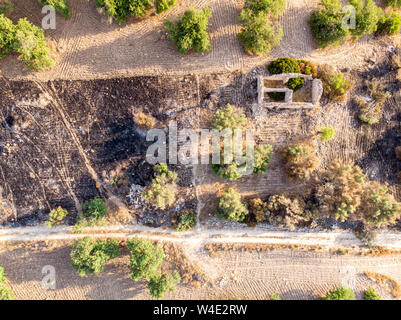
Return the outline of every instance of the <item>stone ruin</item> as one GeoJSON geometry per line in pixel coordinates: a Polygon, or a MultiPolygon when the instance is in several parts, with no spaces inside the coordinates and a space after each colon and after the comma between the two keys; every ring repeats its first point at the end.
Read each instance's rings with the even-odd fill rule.
{"type": "Polygon", "coordinates": [[[284,74],[280,74],[266,77],[262,76],[258,76],[258,105],[259,109],[265,108],[272,109],[312,109],[319,105],[323,90],[323,86],[321,80],[315,79],[310,75],[307,75],[295,73],[288,73],[284,74]],[[302,88],[296,91],[289,89],[286,85],[289,79],[299,77],[304,78],[305,82],[302,88]],[[281,93],[282,100],[278,101],[272,98],[268,93],[281,93]]]}

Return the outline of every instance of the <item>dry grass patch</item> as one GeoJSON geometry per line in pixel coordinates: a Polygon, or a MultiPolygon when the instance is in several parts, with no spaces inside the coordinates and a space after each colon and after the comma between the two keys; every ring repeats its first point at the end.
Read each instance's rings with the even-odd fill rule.
{"type": "Polygon", "coordinates": [[[397,281],[386,275],[381,274],[372,272],[365,271],[365,275],[379,284],[384,287],[385,290],[391,294],[396,298],[400,298],[401,296],[401,288],[397,281]]]}

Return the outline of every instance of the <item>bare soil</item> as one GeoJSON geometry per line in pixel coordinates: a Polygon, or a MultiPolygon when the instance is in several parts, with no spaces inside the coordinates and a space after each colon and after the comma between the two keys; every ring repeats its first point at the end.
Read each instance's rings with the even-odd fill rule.
{"type": "MultiPolygon", "coordinates": [[[[384,287],[367,277],[365,271],[387,275],[399,283],[401,279],[401,275],[399,270],[400,256],[396,255],[381,257],[342,256],[330,254],[284,250],[272,251],[240,251],[232,250],[223,252],[216,258],[209,257],[206,251],[199,251],[196,256],[196,263],[203,267],[211,282],[200,282],[200,286],[195,287],[181,283],[176,292],[165,294],[165,299],[255,299],[267,300],[274,293],[280,295],[282,299],[317,299],[338,285],[349,285],[353,287],[358,299],[362,299],[365,288],[373,287],[382,295],[383,299],[395,299],[384,287]]],[[[14,292],[16,299],[97,299],[101,300],[140,299],[150,299],[145,282],[133,282],[129,276],[129,257],[127,252],[107,263],[103,273],[81,277],[69,266],[70,243],[47,242],[49,243],[34,243],[29,246],[19,246],[0,249],[0,265],[4,266],[9,285],[14,292]],[[44,290],[42,286],[42,267],[51,265],[56,269],[56,290],[44,290]]]]}
{"type": "MultiPolygon", "coordinates": [[[[311,12],[317,9],[318,0],[287,0],[287,9],[279,20],[284,30],[284,37],[281,45],[274,49],[270,54],[263,57],[250,56],[244,52],[236,36],[241,27],[238,17],[245,1],[241,0],[181,0],[176,7],[160,15],[151,15],[142,19],[131,19],[121,26],[114,22],[109,25],[107,17],[96,10],[95,1],[81,0],[70,0],[71,18],[67,20],[57,14],[56,30],[46,30],[46,35],[54,51],[55,66],[52,70],[35,73],[26,70],[14,54],[0,61],[0,72],[6,78],[45,80],[64,79],[69,80],[103,78],[130,77],[140,75],[185,75],[189,73],[203,74],[239,70],[246,70],[279,57],[288,56],[296,58],[305,58],[317,63],[329,63],[340,68],[357,68],[364,64],[364,60],[380,55],[385,44],[377,41],[372,36],[365,37],[356,43],[351,42],[339,47],[323,51],[315,49],[315,44],[307,22],[311,12]],[[179,55],[176,49],[163,30],[163,19],[176,19],[191,6],[197,8],[209,7],[213,15],[210,21],[210,33],[213,50],[206,54],[190,54],[183,57],[179,55]]],[[[14,21],[27,16],[35,25],[40,25],[43,17],[40,4],[35,0],[12,0],[15,10],[10,16],[14,21]]]]}

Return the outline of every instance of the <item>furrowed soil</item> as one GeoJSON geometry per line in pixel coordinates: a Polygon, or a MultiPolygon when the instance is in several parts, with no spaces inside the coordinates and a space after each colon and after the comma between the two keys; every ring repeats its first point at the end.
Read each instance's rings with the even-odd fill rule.
{"type": "MultiPolygon", "coordinates": [[[[211,258],[204,250],[197,253],[196,263],[204,269],[206,280],[197,281],[191,285],[180,283],[176,292],[166,294],[163,299],[255,299],[268,300],[271,294],[279,294],[282,299],[318,299],[328,291],[341,284],[352,287],[358,299],[362,299],[364,289],[373,287],[380,293],[383,299],[396,299],[385,288],[367,277],[364,272],[368,271],[386,275],[399,282],[401,278],[399,267],[401,257],[397,255],[379,257],[343,256],[326,253],[298,252],[289,250],[261,251],[243,251],[233,250],[220,252],[217,257],[211,258]]],[[[123,251],[122,255],[106,263],[103,273],[81,277],[69,266],[70,243],[33,243],[15,247],[4,248],[0,249],[0,265],[4,266],[8,280],[7,285],[13,290],[16,299],[98,299],[102,300],[117,299],[150,299],[145,282],[133,282],[129,276],[129,259],[128,252],[123,251]],[[56,274],[56,290],[45,290],[42,286],[42,270],[43,266],[54,266],[56,274]]],[[[167,263],[163,267],[166,271],[173,266],[167,263]]],[[[187,271],[180,271],[183,277],[187,271]]]]}
{"type": "MultiPolygon", "coordinates": [[[[114,22],[110,24],[107,16],[98,12],[94,1],[70,0],[71,16],[68,20],[57,14],[56,30],[46,30],[45,34],[54,50],[55,67],[51,70],[35,73],[27,71],[13,54],[0,61],[0,72],[6,78],[45,80],[64,79],[68,80],[104,78],[129,77],[139,75],[185,75],[189,73],[212,73],[239,70],[247,70],[272,59],[285,56],[308,59],[317,63],[328,63],[342,68],[346,67],[357,68],[364,64],[365,60],[381,54],[383,43],[379,43],[371,36],[363,38],[356,43],[351,42],[339,47],[323,51],[315,49],[315,44],[307,22],[312,12],[318,8],[319,0],[287,0],[286,11],[277,21],[283,26],[284,36],[281,45],[273,49],[270,54],[262,57],[253,57],[245,53],[237,39],[237,34],[242,29],[238,17],[244,4],[243,0],[179,0],[176,7],[159,15],[150,14],[142,19],[130,19],[121,26],[114,22]],[[205,54],[190,54],[183,57],[179,55],[174,45],[163,29],[163,20],[168,19],[177,19],[190,7],[200,8],[209,7],[212,13],[209,30],[213,50],[205,54]]],[[[35,0],[12,0],[15,10],[8,15],[15,23],[19,18],[28,17],[35,25],[40,25],[43,18],[41,5],[35,0]]],[[[383,5],[384,0],[376,3],[383,5]]]]}

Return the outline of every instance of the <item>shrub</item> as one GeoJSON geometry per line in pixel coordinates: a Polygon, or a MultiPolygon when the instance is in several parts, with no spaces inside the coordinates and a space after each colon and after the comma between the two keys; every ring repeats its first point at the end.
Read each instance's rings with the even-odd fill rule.
{"type": "Polygon", "coordinates": [[[249,222],[254,222],[255,224],[258,223],[265,221],[267,217],[267,204],[259,198],[249,199],[249,213],[247,217],[251,218],[249,222]]]}
{"type": "Polygon", "coordinates": [[[158,165],[155,165],[154,169],[157,175],[152,181],[152,184],[142,192],[142,197],[147,201],[151,203],[156,207],[163,210],[170,206],[174,204],[176,197],[176,182],[178,178],[177,173],[169,170],[166,164],[162,164],[158,165]]]}
{"type": "Polygon", "coordinates": [[[152,116],[148,115],[146,115],[143,111],[139,111],[134,113],[134,121],[135,123],[140,129],[145,130],[149,130],[155,127],[156,121],[152,116]]]}
{"type": "Polygon", "coordinates": [[[338,287],[333,290],[329,291],[323,299],[324,300],[355,300],[355,296],[351,289],[349,288],[343,287],[339,286],[341,287],[338,287]]]}
{"type": "Polygon", "coordinates": [[[0,14],[0,58],[2,58],[11,53],[12,53],[16,44],[16,28],[12,21],[8,18],[3,15],[5,14],[0,14]]]}
{"type": "Polygon", "coordinates": [[[220,198],[217,210],[217,216],[222,219],[227,220],[240,222],[244,222],[245,217],[248,213],[247,205],[241,201],[241,195],[233,189],[229,188],[220,198]]]}
{"type": "Polygon", "coordinates": [[[326,126],[321,128],[319,133],[321,134],[321,141],[324,142],[331,141],[329,140],[333,139],[335,131],[333,127],[331,126],[326,126]]]}
{"type": "Polygon", "coordinates": [[[27,67],[32,70],[41,70],[53,66],[54,62],[49,56],[49,50],[45,42],[43,29],[41,29],[31,24],[27,19],[20,19],[16,25],[13,24],[11,20],[6,17],[2,14],[0,14],[0,58],[2,58],[14,51],[20,54],[21,58],[27,67]]]}
{"type": "Polygon", "coordinates": [[[46,223],[46,225],[50,228],[58,224],[65,219],[69,212],[61,207],[56,208],[58,209],[54,209],[50,212],[49,216],[49,220],[46,223]]]}
{"type": "Polygon", "coordinates": [[[130,275],[133,280],[136,281],[143,279],[150,280],[157,275],[159,271],[158,267],[162,262],[164,257],[164,253],[163,249],[155,245],[151,242],[147,240],[139,239],[133,239],[128,242],[127,246],[130,251],[130,275]]]}
{"type": "Polygon", "coordinates": [[[359,211],[362,219],[368,223],[378,227],[389,224],[394,224],[401,215],[401,204],[395,201],[394,197],[388,193],[388,188],[385,184],[384,186],[377,182],[373,182],[366,185],[362,194],[361,204],[358,211],[359,211]]]}
{"type": "Polygon", "coordinates": [[[297,78],[293,78],[289,79],[287,83],[286,82],[286,86],[290,89],[294,91],[296,91],[302,88],[303,86],[305,81],[304,78],[300,77],[295,77],[297,78]]]}
{"type": "Polygon", "coordinates": [[[12,300],[14,295],[13,294],[11,290],[5,286],[6,279],[5,276],[4,272],[4,268],[0,266],[0,301],[3,300],[12,300]]]}
{"type": "Polygon", "coordinates": [[[54,7],[55,10],[59,13],[65,17],[63,18],[69,18],[70,16],[70,9],[68,3],[65,1],[67,0],[38,0],[41,4],[45,6],[49,5],[54,7]]]}
{"type": "Polygon", "coordinates": [[[270,161],[271,158],[273,154],[273,147],[270,145],[259,145],[255,147],[254,154],[254,168],[253,172],[257,174],[261,174],[267,171],[270,161]]]}
{"type": "Polygon", "coordinates": [[[197,223],[196,216],[194,213],[190,212],[186,212],[182,214],[181,214],[178,219],[176,223],[175,228],[178,231],[188,231],[195,227],[196,223],[197,223]]]}
{"type": "Polygon", "coordinates": [[[358,96],[353,100],[360,109],[359,118],[360,120],[370,125],[377,124],[382,117],[382,108],[388,99],[391,98],[391,93],[384,90],[384,85],[377,80],[373,80],[366,83],[367,87],[367,92],[370,98],[369,100],[362,96],[358,96]]]}
{"type": "Polygon", "coordinates": [[[378,294],[374,288],[370,288],[364,291],[364,300],[381,300],[381,297],[379,293],[378,294]]]}
{"type": "Polygon", "coordinates": [[[180,282],[181,278],[178,272],[174,270],[174,272],[170,274],[166,273],[152,277],[149,281],[148,284],[148,288],[150,292],[150,295],[155,298],[158,299],[162,298],[166,292],[172,292],[176,291],[176,287],[179,282],[180,282]]]}
{"type": "Polygon", "coordinates": [[[351,30],[355,41],[359,39],[362,36],[366,34],[371,34],[377,30],[377,25],[383,14],[382,9],[376,6],[375,2],[372,0],[349,0],[350,5],[354,6],[356,15],[356,28],[351,30]]]}
{"type": "Polygon", "coordinates": [[[331,214],[333,213],[335,218],[343,221],[347,220],[350,215],[355,213],[361,202],[361,194],[363,190],[366,177],[363,173],[360,167],[349,164],[344,164],[338,161],[334,161],[325,172],[322,172],[321,179],[324,183],[320,185],[316,195],[316,197],[320,204],[322,211],[331,214]]]}
{"type": "Polygon", "coordinates": [[[391,14],[384,14],[381,18],[378,23],[377,29],[378,33],[391,35],[395,35],[399,33],[401,26],[401,17],[398,13],[394,12],[389,13],[391,14]]]}
{"type": "Polygon", "coordinates": [[[271,74],[292,73],[299,73],[309,75],[313,77],[317,77],[317,67],[312,62],[305,60],[299,60],[286,57],[288,58],[279,58],[273,61],[268,65],[268,69],[271,74]]]}
{"type": "Polygon", "coordinates": [[[44,38],[44,30],[32,24],[25,18],[19,20],[16,26],[16,30],[15,37],[16,41],[14,45],[15,51],[20,54],[22,60],[25,64],[30,70],[42,70],[49,67],[53,66],[54,62],[49,56],[50,51],[47,46],[46,42],[44,38]]]}
{"type": "Polygon", "coordinates": [[[283,31],[281,27],[276,26],[268,19],[266,15],[262,13],[255,14],[247,9],[241,11],[240,19],[243,24],[242,28],[238,35],[238,39],[243,46],[246,52],[251,55],[257,55],[268,54],[274,46],[276,46],[280,44],[283,37],[283,31]]]}
{"type": "Polygon", "coordinates": [[[276,18],[284,11],[286,1],[284,0],[246,0],[245,2],[244,9],[248,9],[254,14],[263,13],[268,14],[276,18]]]}
{"type": "Polygon", "coordinates": [[[377,240],[377,235],[375,231],[369,226],[363,223],[363,224],[357,227],[354,231],[355,236],[366,246],[368,247],[372,247],[375,243],[377,240]]]}
{"type": "Polygon", "coordinates": [[[176,0],[155,0],[155,5],[156,13],[158,14],[168,10],[176,5],[176,0]]]}
{"type": "Polygon", "coordinates": [[[281,300],[280,296],[277,294],[271,294],[270,296],[270,300],[281,300]]]}
{"type": "Polygon", "coordinates": [[[401,0],[386,0],[386,5],[391,6],[395,8],[401,8],[401,0]]]}
{"type": "Polygon", "coordinates": [[[216,112],[216,114],[212,123],[212,128],[221,131],[225,129],[229,129],[233,130],[238,129],[243,129],[247,123],[247,119],[242,109],[229,104],[226,105],[226,106],[216,112]]]}
{"type": "Polygon", "coordinates": [[[345,41],[349,34],[348,30],[344,29],[342,22],[345,16],[342,12],[342,3],[338,0],[322,0],[320,4],[321,10],[313,12],[308,22],[314,35],[317,40],[319,47],[324,48],[330,45],[336,46],[345,41]]]}
{"type": "Polygon", "coordinates": [[[316,155],[314,146],[312,141],[306,141],[300,143],[294,144],[285,149],[283,156],[286,163],[286,170],[288,177],[295,180],[304,181],[308,181],[311,177],[313,172],[316,170],[320,163],[316,155]]]}
{"type": "Polygon", "coordinates": [[[87,274],[99,273],[103,271],[103,265],[109,260],[119,255],[118,244],[116,240],[100,240],[96,241],[89,237],[82,238],[84,239],[74,241],[70,255],[71,259],[71,266],[77,271],[80,276],[83,276],[87,274]]]}
{"type": "Polygon", "coordinates": [[[85,202],[82,207],[83,211],[78,217],[77,222],[74,227],[74,232],[79,233],[83,228],[90,227],[98,226],[98,227],[107,225],[107,220],[108,210],[104,200],[99,198],[95,198],[95,199],[85,202]]]}
{"type": "Polygon", "coordinates": [[[316,65],[309,61],[303,60],[296,60],[298,61],[299,73],[308,75],[312,75],[312,77],[316,78],[318,74],[317,68],[316,65]]]}
{"type": "Polygon", "coordinates": [[[306,225],[310,224],[314,221],[315,211],[310,208],[304,200],[300,197],[295,197],[291,198],[284,195],[274,195],[269,198],[267,205],[267,214],[269,223],[273,225],[277,225],[281,227],[287,227],[293,230],[295,226],[306,225]]]}
{"type": "Polygon", "coordinates": [[[318,73],[318,77],[322,80],[323,84],[324,91],[328,96],[332,100],[336,100],[343,101],[347,92],[349,91],[350,87],[350,81],[344,74],[335,72],[334,69],[328,66],[321,66],[318,73]]]}
{"type": "Polygon", "coordinates": [[[243,170],[246,164],[240,165],[235,161],[234,161],[230,164],[224,164],[224,155],[223,153],[221,160],[221,164],[212,164],[211,167],[212,170],[218,177],[232,181],[236,180],[242,177],[243,175],[243,170]]]}
{"type": "Polygon", "coordinates": [[[183,55],[192,49],[196,52],[201,53],[207,52],[211,50],[211,44],[208,31],[209,19],[211,16],[211,11],[207,8],[202,10],[198,9],[192,9],[185,11],[181,19],[175,23],[169,20],[164,20],[165,27],[168,33],[168,37],[175,43],[179,53],[183,55]]]}
{"type": "Polygon", "coordinates": [[[300,73],[300,64],[298,60],[291,58],[278,58],[270,63],[268,66],[268,70],[271,74],[292,73],[300,73]]]}
{"type": "Polygon", "coordinates": [[[125,22],[128,17],[142,17],[146,15],[148,11],[152,8],[152,4],[151,0],[96,0],[96,6],[103,9],[108,15],[113,17],[121,24],[125,22]]]}
{"type": "Polygon", "coordinates": [[[12,10],[13,8],[13,6],[11,2],[9,1],[11,0],[0,0],[0,15],[12,10]]]}

